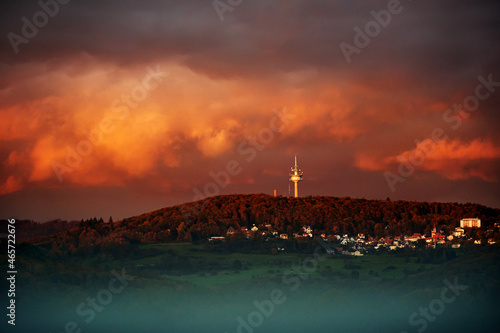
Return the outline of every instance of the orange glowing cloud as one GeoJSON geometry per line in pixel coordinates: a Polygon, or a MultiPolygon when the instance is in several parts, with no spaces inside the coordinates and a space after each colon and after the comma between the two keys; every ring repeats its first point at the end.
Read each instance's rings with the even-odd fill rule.
{"type": "MultiPolygon", "coordinates": [[[[285,109],[293,121],[278,124],[280,132],[274,132],[269,147],[300,136],[302,144],[314,144],[319,141],[349,141],[366,131],[369,122],[361,121],[357,101],[345,93],[350,89],[357,90],[345,82],[341,85],[328,79],[319,79],[314,71],[279,76],[266,82],[252,81],[215,80],[177,64],[163,63],[149,67],[158,68],[169,75],[152,88],[143,92],[139,99],[134,99],[134,94],[148,76],[147,66],[115,67],[97,63],[83,57],[93,64],[87,71],[79,71],[77,62],[46,67],[33,65],[31,69],[36,75],[36,85],[44,88],[38,90],[31,84],[24,99],[10,101],[11,105],[0,108],[0,138],[10,143],[23,139],[24,145],[14,146],[8,163],[17,163],[16,169],[5,170],[11,175],[3,178],[3,191],[16,191],[31,183],[46,181],[55,186],[75,185],[84,186],[125,184],[130,180],[157,175],[161,168],[181,168],[186,161],[201,158],[216,158],[235,152],[237,146],[270,126],[274,109],[285,109]],[[310,89],[298,89],[297,85],[308,85],[310,89]]],[[[18,81],[13,81],[11,90],[20,90],[28,77],[23,77],[18,81]]],[[[373,111],[373,117],[381,114],[373,111]]]]}
{"type": "Polygon", "coordinates": [[[391,157],[380,158],[363,153],[357,155],[354,165],[358,168],[364,170],[374,171],[387,169],[391,165],[395,158],[391,157]]]}
{"type": "Polygon", "coordinates": [[[2,184],[0,184],[0,195],[2,194],[6,194],[18,191],[22,189],[23,185],[22,181],[14,176],[9,176],[6,181],[2,184]]]}
{"type": "Polygon", "coordinates": [[[53,176],[53,172],[52,163],[59,160],[63,161],[66,154],[64,147],[57,144],[55,138],[52,136],[48,136],[38,139],[31,152],[31,172],[28,181],[39,181],[47,179],[53,176]]]}
{"type": "Polygon", "coordinates": [[[494,145],[492,142],[479,139],[475,139],[468,143],[457,139],[453,140],[445,140],[437,142],[428,139],[418,143],[416,147],[393,156],[383,157],[382,158],[362,153],[357,156],[354,165],[360,169],[373,171],[378,170],[391,170],[396,168],[399,163],[407,163],[413,168],[423,170],[434,171],[451,180],[464,179],[476,177],[486,181],[496,181],[498,178],[498,172],[497,168],[500,161],[500,147],[494,145]]]}
{"type": "MultiPolygon", "coordinates": [[[[43,186],[73,186],[121,185],[151,177],[160,179],[173,169],[186,170],[185,180],[190,181],[199,171],[188,169],[204,158],[214,162],[230,154],[237,154],[238,145],[255,137],[263,130],[269,128],[276,109],[285,110],[294,119],[284,123],[279,122],[280,130],[275,132],[267,146],[289,149],[298,145],[308,146],[333,142],[349,144],[362,135],[369,134],[377,124],[396,123],[402,114],[411,114],[413,104],[426,105],[428,100],[401,101],[409,96],[381,94],[373,89],[370,82],[359,83],[322,76],[314,70],[292,72],[282,75],[277,74],[262,80],[215,79],[176,63],[166,62],[150,65],[112,66],[81,55],[86,70],[80,70],[78,61],[49,66],[30,65],[32,81],[27,73],[9,79],[9,94],[0,90],[0,97],[7,97],[0,106],[0,139],[8,145],[10,150],[2,155],[5,175],[0,180],[2,193],[19,191],[30,184],[45,182],[43,186]],[[159,82],[148,80],[149,67],[166,73],[159,82]],[[156,83],[142,90],[144,82],[156,83]]],[[[470,168],[474,160],[497,158],[486,155],[473,155],[473,151],[486,149],[485,142],[473,143],[466,145],[451,142],[449,147],[440,143],[419,168],[437,171],[448,170],[447,177],[460,178],[462,174],[485,178],[489,171],[483,168],[470,168]],[[471,161],[457,156],[477,156],[471,161]],[[454,160],[453,167],[444,162],[454,160]],[[447,156],[451,147],[454,156],[447,156]]],[[[383,170],[398,163],[398,159],[406,158],[413,150],[398,155],[380,158],[366,154],[358,155],[355,165],[362,170],[383,170]]],[[[386,78],[384,84],[396,87],[395,78],[386,78]]],[[[437,102],[435,110],[445,106],[437,102]]]]}

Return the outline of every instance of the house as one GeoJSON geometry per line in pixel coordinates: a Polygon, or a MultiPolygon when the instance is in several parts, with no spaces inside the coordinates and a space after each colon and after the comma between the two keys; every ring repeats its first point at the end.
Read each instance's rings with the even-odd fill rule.
{"type": "Polygon", "coordinates": [[[217,240],[224,241],[225,239],[225,237],[221,236],[212,236],[214,237],[210,237],[209,240],[209,241],[213,241],[217,240]]]}
{"type": "Polygon", "coordinates": [[[235,229],[233,227],[229,227],[226,232],[226,235],[233,235],[235,233],[235,229]]]}
{"type": "Polygon", "coordinates": [[[356,244],[365,244],[365,242],[366,244],[365,239],[357,239],[356,242],[356,244]]]}
{"type": "Polygon", "coordinates": [[[415,233],[411,236],[407,237],[407,240],[411,242],[416,242],[423,237],[422,236],[420,233],[415,233]]]}
{"type": "Polygon", "coordinates": [[[310,226],[306,225],[302,227],[304,236],[308,236],[310,237],[314,236],[312,234],[312,228],[310,226]]]}
{"type": "Polygon", "coordinates": [[[252,231],[248,230],[247,227],[241,227],[240,229],[241,233],[247,237],[247,238],[252,236],[252,231]]]}
{"type": "Polygon", "coordinates": [[[478,218],[465,218],[460,220],[460,226],[461,228],[470,227],[477,227],[477,228],[481,227],[481,220],[478,218]]]}
{"type": "Polygon", "coordinates": [[[441,234],[437,234],[435,233],[434,235],[430,237],[431,241],[435,243],[440,243],[438,244],[444,243],[445,239],[445,235],[441,234]]]}
{"type": "Polygon", "coordinates": [[[464,229],[460,227],[456,227],[452,234],[454,235],[452,236],[459,237],[463,237],[464,235],[464,229]]]}

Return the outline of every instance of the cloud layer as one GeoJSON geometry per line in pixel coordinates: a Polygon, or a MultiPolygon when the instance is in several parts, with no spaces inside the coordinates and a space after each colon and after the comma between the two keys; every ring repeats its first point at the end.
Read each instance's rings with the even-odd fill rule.
{"type": "Polygon", "coordinates": [[[210,175],[226,168],[228,161],[236,160],[243,170],[218,190],[222,193],[288,191],[287,171],[296,152],[306,176],[301,188],[304,195],[318,194],[420,200],[477,201],[500,208],[498,188],[500,139],[498,132],[500,87],[494,86],[490,96],[466,117],[457,113],[462,123],[457,129],[442,116],[474,92],[479,76],[492,75],[494,82],[500,81],[498,4],[488,1],[400,2],[401,12],[392,15],[389,23],[347,62],[339,45],[343,42],[355,45],[356,27],[362,29],[387,7],[387,0],[361,4],[343,0],[334,3],[302,1],[246,1],[225,14],[222,23],[211,1],[74,1],[61,5],[30,39],[23,35],[23,26],[40,16],[40,4],[28,1],[8,1],[0,19],[0,30],[4,35],[0,52],[0,192],[5,204],[0,213],[40,219],[52,216],[83,217],[59,209],[53,198],[75,194],[64,200],[89,203],[89,215],[123,215],[149,209],[145,197],[163,205],[192,200],[195,192],[214,180],[210,175]],[[446,136],[415,170],[414,175],[392,193],[382,173],[397,170],[398,164],[423,148],[418,145],[431,139],[434,128],[440,128],[446,136]],[[137,199],[131,211],[92,210],[92,195],[108,187],[137,199]],[[8,209],[23,200],[23,194],[46,203],[44,211],[19,208],[14,211],[8,209]],[[294,120],[274,120],[275,110],[286,111],[294,120]],[[14,46],[10,33],[26,39],[14,46]],[[42,194],[45,190],[55,194],[50,200],[42,194]],[[430,190],[431,185],[441,184],[441,191],[430,190]]]}

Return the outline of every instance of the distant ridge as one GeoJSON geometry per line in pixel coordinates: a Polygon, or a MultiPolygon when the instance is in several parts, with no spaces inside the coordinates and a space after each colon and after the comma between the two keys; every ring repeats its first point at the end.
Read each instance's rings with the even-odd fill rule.
{"type": "MultiPolygon", "coordinates": [[[[214,236],[225,236],[228,229],[241,230],[242,227],[249,229],[255,225],[260,230],[269,230],[290,235],[298,232],[306,225],[311,226],[314,234],[343,234],[354,235],[361,233],[375,237],[410,235],[414,233],[429,234],[434,225],[449,235],[463,217],[478,217],[483,221],[481,230],[485,231],[500,220],[500,210],[473,203],[432,203],[424,202],[356,199],[347,197],[312,196],[293,198],[260,194],[234,194],[210,197],[202,200],[164,208],[111,223],[98,222],[84,223],[56,235],[63,243],[66,237],[74,237],[76,243],[82,241],[81,233],[91,238],[89,242],[98,243],[105,240],[111,243],[125,244],[131,242],[155,242],[190,241],[194,239],[204,239],[214,236]]],[[[53,241],[53,236],[32,238],[32,242],[53,241]]]]}
{"type": "MultiPolygon", "coordinates": [[[[41,223],[36,222],[29,220],[16,220],[15,225],[17,229],[16,232],[16,240],[21,241],[37,237],[50,235],[72,229],[81,223],[78,221],[64,221],[57,219],[41,223]]],[[[0,220],[0,232],[7,235],[7,220],[0,220]]]]}
{"type": "MultiPolygon", "coordinates": [[[[303,225],[310,225],[318,232],[355,234],[359,232],[377,236],[389,229],[391,234],[429,233],[434,225],[447,229],[457,227],[461,218],[468,217],[480,217],[485,227],[491,226],[500,219],[500,210],[473,203],[432,203],[424,202],[356,199],[347,197],[311,196],[297,198],[275,197],[264,194],[235,194],[210,197],[196,202],[192,202],[166,208],[124,219],[120,224],[137,227],[143,226],[145,230],[158,231],[168,229],[175,234],[174,229],[189,238],[189,232],[200,232],[202,237],[208,237],[215,234],[224,235],[229,227],[246,227],[271,225],[274,230],[284,233],[298,232],[303,225]]],[[[179,233],[177,237],[187,241],[179,233]]]]}

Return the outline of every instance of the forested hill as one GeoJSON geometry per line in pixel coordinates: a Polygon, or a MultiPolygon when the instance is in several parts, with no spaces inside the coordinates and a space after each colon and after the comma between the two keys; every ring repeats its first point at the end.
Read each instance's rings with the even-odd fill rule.
{"type": "MultiPolygon", "coordinates": [[[[59,219],[50,221],[40,223],[29,220],[15,220],[16,233],[15,231],[17,241],[21,241],[34,238],[36,237],[52,235],[64,231],[69,230],[79,225],[81,223],[78,221],[63,221],[59,219]]],[[[8,224],[9,224],[7,220],[0,220],[0,233],[4,234],[8,234],[8,224]]]]}
{"type": "Polygon", "coordinates": [[[95,218],[81,222],[76,227],[53,235],[33,238],[32,242],[49,242],[65,249],[94,246],[103,247],[120,247],[126,244],[144,242],[162,242],[199,240],[214,236],[226,236],[228,229],[233,228],[237,234],[242,227],[250,229],[255,225],[262,231],[284,233],[291,235],[300,231],[305,224],[311,226],[315,235],[326,234],[342,234],[355,235],[359,233],[375,237],[410,235],[414,233],[429,234],[431,229],[436,226],[448,234],[458,225],[461,218],[470,217],[479,217],[482,222],[482,228],[468,231],[469,235],[475,238],[485,238],[487,230],[500,220],[500,209],[494,209],[476,204],[438,203],[342,198],[321,196],[296,198],[274,197],[263,194],[251,195],[224,195],[207,198],[203,200],[165,208],[115,222],[107,222],[95,218]]]}
{"type": "Polygon", "coordinates": [[[470,217],[481,218],[484,230],[500,220],[500,210],[490,208],[477,204],[439,203],[343,198],[319,196],[298,198],[274,197],[263,194],[251,195],[223,195],[209,198],[199,201],[162,209],[126,219],[120,222],[117,227],[139,232],[145,240],[165,241],[170,240],[191,240],[192,235],[207,237],[218,235],[225,235],[229,227],[236,229],[243,227],[251,228],[255,224],[261,231],[264,226],[278,232],[291,234],[299,231],[303,225],[310,225],[316,234],[346,234],[353,235],[360,233],[379,237],[384,236],[410,235],[414,233],[429,233],[434,225],[448,232],[458,226],[461,218],[470,217]]]}

